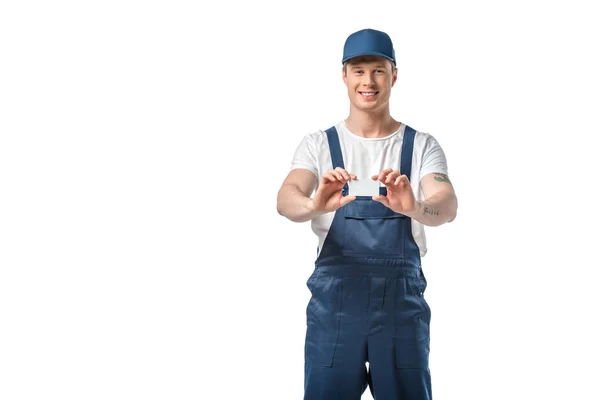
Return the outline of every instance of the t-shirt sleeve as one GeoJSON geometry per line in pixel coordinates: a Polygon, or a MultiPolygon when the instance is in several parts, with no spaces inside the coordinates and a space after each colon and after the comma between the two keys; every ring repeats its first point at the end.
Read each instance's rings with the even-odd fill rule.
{"type": "Polygon", "coordinates": [[[318,179],[318,165],[315,144],[312,135],[306,135],[300,143],[297,148],[294,155],[293,159],[291,163],[291,170],[296,169],[307,169],[314,173],[314,174],[318,179]]]}
{"type": "Polygon", "coordinates": [[[440,173],[448,175],[448,167],[444,151],[437,140],[433,136],[429,135],[426,142],[423,152],[420,174],[420,180],[424,176],[430,173],[440,173]]]}

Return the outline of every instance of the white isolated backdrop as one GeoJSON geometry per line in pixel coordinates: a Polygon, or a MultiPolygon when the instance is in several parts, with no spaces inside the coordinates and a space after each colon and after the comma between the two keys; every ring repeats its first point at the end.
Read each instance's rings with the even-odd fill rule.
{"type": "Polygon", "coordinates": [[[422,263],[429,284],[425,295],[432,309],[430,362],[435,399],[529,399],[600,398],[594,379],[598,368],[597,285],[598,279],[596,174],[598,135],[598,27],[588,1],[421,2],[249,2],[123,1],[2,2],[0,17],[0,399],[298,399],[302,398],[305,308],[310,296],[305,283],[312,270],[317,243],[308,223],[294,224],[276,213],[276,194],[289,169],[293,153],[303,136],[346,118],[349,104],[341,76],[342,45],[349,33],[368,27],[386,31],[394,41],[400,72],[390,100],[393,117],[436,137],[444,149],[460,205],[455,222],[426,230],[429,250],[422,263]]]}

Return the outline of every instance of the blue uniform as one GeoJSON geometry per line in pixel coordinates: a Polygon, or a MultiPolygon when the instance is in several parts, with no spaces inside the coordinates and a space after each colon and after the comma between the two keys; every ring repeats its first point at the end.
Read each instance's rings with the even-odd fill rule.
{"type": "MultiPolygon", "coordinates": [[[[422,270],[419,249],[412,235],[410,217],[395,212],[368,196],[358,196],[355,200],[338,209],[315,264],[315,268],[307,283],[311,296],[307,309],[307,326],[305,346],[305,400],[359,400],[368,385],[375,400],[432,400],[429,364],[430,309],[423,296],[427,283],[422,270]]],[[[415,130],[406,125],[401,153],[399,172],[410,179],[415,130]]],[[[337,130],[333,127],[326,131],[330,148],[333,168],[344,166],[337,130]]],[[[349,189],[345,184],[342,192],[345,197],[349,189]]],[[[385,196],[387,192],[384,186],[379,192],[385,196]]]]}

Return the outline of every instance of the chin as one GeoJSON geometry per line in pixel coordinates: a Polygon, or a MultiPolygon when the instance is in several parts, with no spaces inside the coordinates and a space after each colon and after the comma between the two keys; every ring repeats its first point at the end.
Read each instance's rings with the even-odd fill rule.
{"type": "Polygon", "coordinates": [[[379,104],[377,103],[366,103],[358,102],[360,103],[355,103],[356,108],[357,108],[363,111],[372,111],[377,109],[378,107],[379,109],[379,104]]]}

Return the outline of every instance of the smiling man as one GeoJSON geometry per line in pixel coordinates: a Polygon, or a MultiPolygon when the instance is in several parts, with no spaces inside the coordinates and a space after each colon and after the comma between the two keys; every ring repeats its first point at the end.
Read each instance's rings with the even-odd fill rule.
{"type": "Polygon", "coordinates": [[[304,137],[294,156],[291,169],[278,194],[277,209],[280,214],[295,222],[310,221],[318,239],[317,257],[314,271],[306,283],[312,294],[307,309],[305,351],[304,400],[358,400],[369,385],[375,400],[432,400],[429,364],[431,311],[423,295],[427,285],[420,259],[427,253],[424,226],[437,226],[454,220],[457,212],[457,198],[448,176],[445,154],[435,138],[392,118],[389,109],[390,93],[397,79],[396,59],[392,41],[386,33],[371,28],[352,33],[344,44],[342,77],[347,87],[350,104],[349,117],[324,131],[320,130],[304,137]],[[374,187],[376,194],[354,193],[360,181],[362,187],[374,187]]]}

